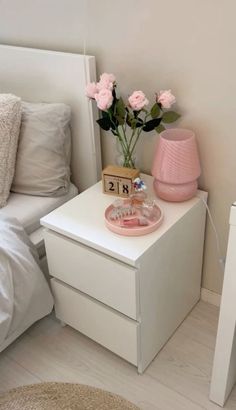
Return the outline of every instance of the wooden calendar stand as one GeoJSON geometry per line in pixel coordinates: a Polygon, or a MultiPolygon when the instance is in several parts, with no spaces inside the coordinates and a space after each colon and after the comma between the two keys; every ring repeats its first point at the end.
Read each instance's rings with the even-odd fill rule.
{"type": "Polygon", "coordinates": [[[104,169],[102,173],[103,191],[104,193],[123,197],[127,197],[134,192],[133,185],[133,181],[139,176],[140,172],[138,169],[132,169],[124,167],[113,166],[109,165],[104,169]]]}

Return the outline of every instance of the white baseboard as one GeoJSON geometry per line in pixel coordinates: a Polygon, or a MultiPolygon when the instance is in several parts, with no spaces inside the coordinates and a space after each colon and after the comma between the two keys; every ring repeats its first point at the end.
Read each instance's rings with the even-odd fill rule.
{"type": "Polygon", "coordinates": [[[201,288],[201,300],[208,303],[219,307],[220,305],[221,299],[221,295],[211,291],[205,288],[201,288]]]}

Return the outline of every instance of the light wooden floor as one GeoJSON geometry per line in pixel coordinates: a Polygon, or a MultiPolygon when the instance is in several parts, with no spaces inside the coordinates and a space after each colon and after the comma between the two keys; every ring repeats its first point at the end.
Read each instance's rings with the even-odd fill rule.
{"type": "MultiPolygon", "coordinates": [[[[134,367],[69,327],[62,327],[52,316],[45,318],[36,324],[0,355],[0,387],[1,391],[21,385],[43,381],[55,381],[76,382],[96,386],[119,394],[146,410],[195,410],[204,409],[215,410],[220,408],[208,400],[210,379],[218,317],[218,309],[201,301],[176,332],[142,376],[138,375],[134,367]]],[[[225,409],[236,409],[236,389],[234,389],[225,409]]]]}

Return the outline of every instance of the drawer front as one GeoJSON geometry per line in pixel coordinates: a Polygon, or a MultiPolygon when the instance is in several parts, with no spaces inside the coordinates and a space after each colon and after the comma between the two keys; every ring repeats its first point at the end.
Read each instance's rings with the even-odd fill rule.
{"type": "Polygon", "coordinates": [[[94,340],[131,363],[137,366],[137,353],[138,323],[122,315],[89,297],[55,279],[51,279],[52,290],[55,298],[55,309],[57,318],[94,340]]]}
{"type": "Polygon", "coordinates": [[[137,302],[136,297],[137,271],[133,268],[93,250],[72,240],[50,231],[45,231],[44,235],[50,275],[55,277],[75,288],[85,293],[132,318],[137,320],[137,302]]]}

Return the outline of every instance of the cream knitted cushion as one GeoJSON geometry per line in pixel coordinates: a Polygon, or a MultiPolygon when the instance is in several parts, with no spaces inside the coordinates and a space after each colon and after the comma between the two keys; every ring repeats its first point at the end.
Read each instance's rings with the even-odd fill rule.
{"type": "Polygon", "coordinates": [[[21,99],[18,97],[11,94],[0,94],[0,208],[6,205],[7,200],[9,195],[15,169],[15,165],[17,148],[21,121],[21,99]]]}

